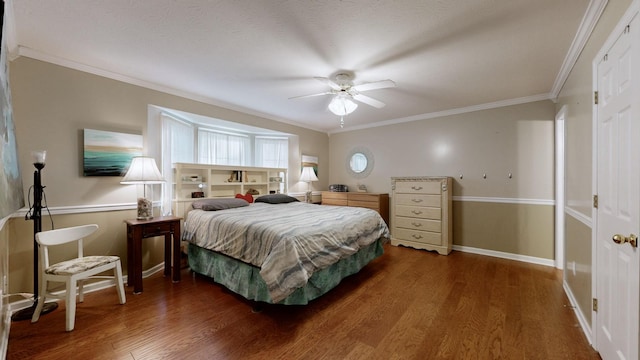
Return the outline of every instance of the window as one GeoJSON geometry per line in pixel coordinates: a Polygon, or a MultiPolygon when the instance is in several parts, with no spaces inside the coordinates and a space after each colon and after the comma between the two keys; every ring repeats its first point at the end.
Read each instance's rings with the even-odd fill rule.
{"type": "Polygon", "coordinates": [[[193,143],[195,126],[189,123],[175,118],[165,114],[162,114],[162,126],[163,142],[162,140],[163,159],[170,159],[169,168],[171,168],[171,163],[178,162],[183,162],[190,163],[194,162],[194,150],[193,143]]]}
{"type": "Polygon", "coordinates": [[[250,140],[248,136],[243,135],[232,134],[201,128],[198,131],[198,163],[206,164],[227,165],[238,165],[243,166],[247,164],[249,159],[247,159],[249,152],[247,151],[250,146],[250,140]]]}
{"type": "Polygon", "coordinates": [[[255,166],[265,167],[284,168],[288,168],[288,138],[283,138],[256,136],[255,139],[255,166]]]}
{"type": "MultiPolygon", "coordinates": [[[[172,163],[177,162],[194,162],[194,150],[193,143],[195,127],[189,123],[163,113],[160,117],[162,138],[161,145],[161,154],[162,170],[163,176],[170,185],[173,178],[172,163]]],[[[170,214],[172,194],[172,186],[162,186],[162,204],[161,209],[163,215],[170,214]]]]}
{"type": "MultiPolygon", "coordinates": [[[[158,135],[161,140],[160,144],[155,145],[161,155],[162,172],[167,184],[171,184],[173,180],[173,162],[228,165],[288,168],[289,134],[279,132],[183,112],[176,110],[153,107],[154,111],[150,112],[150,125],[158,135]]],[[[166,215],[171,213],[173,194],[173,186],[163,186],[162,197],[162,213],[166,215]]]]}

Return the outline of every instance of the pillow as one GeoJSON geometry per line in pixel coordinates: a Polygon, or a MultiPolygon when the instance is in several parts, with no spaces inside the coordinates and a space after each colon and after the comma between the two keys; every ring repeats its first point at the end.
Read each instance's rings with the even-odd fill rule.
{"type": "Polygon", "coordinates": [[[207,211],[214,211],[234,208],[248,206],[249,204],[246,200],[242,199],[234,198],[221,198],[219,199],[207,199],[197,200],[192,203],[192,207],[195,209],[201,209],[207,211]]]}
{"type": "Polygon", "coordinates": [[[244,195],[240,194],[236,194],[235,197],[235,198],[240,199],[242,199],[248,202],[249,203],[253,203],[254,201],[253,196],[250,194],[248,193],[244,195]]]}
{"type": "Polygon", "coordinates": [[[280,204],[285,203],[298,202],[299,200],[297,198],[289,196],[285,194],[271,194],[267,195],[264,195],[259,197],[255,199],[255,203],[260,202],[272,204],[280,204]]]}

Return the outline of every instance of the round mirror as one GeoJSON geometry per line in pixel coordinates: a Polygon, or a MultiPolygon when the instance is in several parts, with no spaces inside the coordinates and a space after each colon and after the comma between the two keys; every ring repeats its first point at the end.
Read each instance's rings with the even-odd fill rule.
{"type": "Polygon", "coordinates": [[[368,176],[371,172],[374,164],[373,155],[368,149],[361,147],[357,147],[349,152],[347,156],[346,167],[347,172],[352,176],[356,178],[364,178],[368,176]]]}
{"type": "Polygon", "coordinates": [[[367,159],[365,155],[363,153],[357,152],[352,155],[350,161],[350,166],[351,170],[357,173],[361,173],[366,169],[367,165],[367,159]]]}

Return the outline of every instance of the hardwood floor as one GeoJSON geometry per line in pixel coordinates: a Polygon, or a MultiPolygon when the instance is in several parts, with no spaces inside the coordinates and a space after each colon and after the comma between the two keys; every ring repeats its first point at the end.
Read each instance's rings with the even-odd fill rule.
{"type": "Polygon", "coordinates": [[[182,282],[174,284],[159,273],[144,280],[144,293],[135,296],[127,287],[127,304],[119,306],[115,289],[109,289],[85,295],[85,303],[78,303],[75,330],[69,333],[65,332],[64,301],[55,312],[42,316],[36,325],[26,321],[11,323],[7,359],[349,359],[600,359],[583,334],[562,288],[560,271],[547,267],[453,251],[449,256],[387,245],[385,255],[371,263],[359,273],[344,280],[337,288],[306,306],[265,305],[260,313],[251,312],[254,304],[237,296],[203,276],[194,276],[184,268],[182,282]]]}

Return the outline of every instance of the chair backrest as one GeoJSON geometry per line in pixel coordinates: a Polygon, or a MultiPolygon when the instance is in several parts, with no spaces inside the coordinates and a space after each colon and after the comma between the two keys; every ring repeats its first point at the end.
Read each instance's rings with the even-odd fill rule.
{"type": "Polygon", "coordinates": [[[36,233],[36,241],[42,245],[49,246],[58,245],[79,240],[95,232],[98,228],[98,224],[91,224],[87,225],[84,225],[45,231],[36,233]]]}
{"type": "Polygon", "coordinates": [[[43,269],[49,267],[49,256],[48,247],[73,242],[77,242],[77,258],[83,258],[83,238],[90,235],[98,229],[98,224],[90,224],[88,225],[83,225],[39,232],[35,236],[39,245],[43,269]]]}

